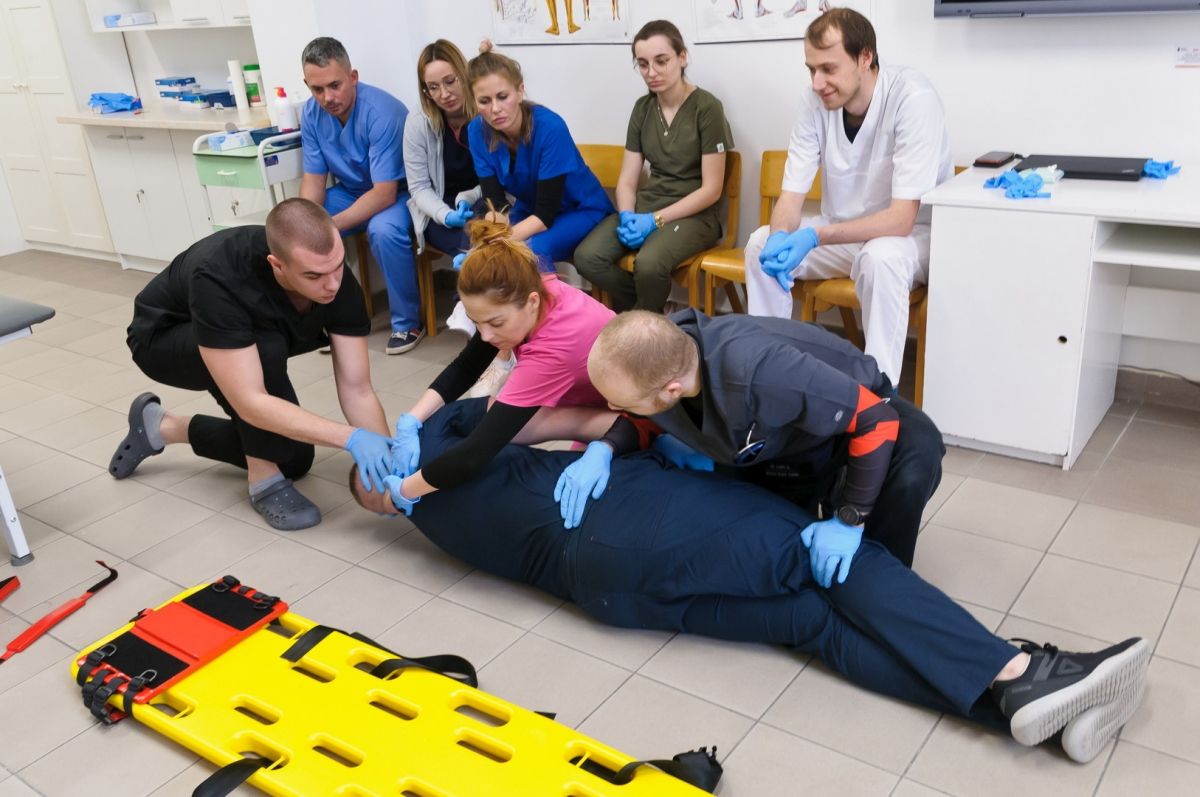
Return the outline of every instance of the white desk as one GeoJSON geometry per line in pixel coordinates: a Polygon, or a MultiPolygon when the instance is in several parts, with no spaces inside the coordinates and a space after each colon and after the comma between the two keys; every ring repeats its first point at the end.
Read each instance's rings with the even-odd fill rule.
{"type": "Polygon", "coordinates": [[[1050,199],[1006,199],[1000,189],[982,189],[983,182],[999,170],[969,169],[922,198],[933,209],[930,264],[924,407],[952,444],[1071,467],[1113,401],[1122,336],[1131,267],[1200,271],[1200,173],[1186,169],[1165,181],[1143,179],[1134,183],[1068,180],[1050,187],[1050,199]]]}

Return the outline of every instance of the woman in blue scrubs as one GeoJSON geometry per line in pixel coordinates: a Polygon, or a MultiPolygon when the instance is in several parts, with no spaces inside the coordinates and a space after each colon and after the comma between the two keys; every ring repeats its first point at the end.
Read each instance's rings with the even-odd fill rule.
{"type": "Polygon", "coordinates": [[[506,192],[514,197],[508,216],[513,238],[524,242],[539,256],[541,270],[554,271],[553,261],[571,259],[576,246],[601,220],[615,211],[611,201],[581,156],[564,120],[549,108],[526,101],[520,65],[512,59],[491,51],[489,45],[468,63],[468,77],[479,114],[468,126],[469,145],[484,197],[498,210],[508,206],[506,192]]]}

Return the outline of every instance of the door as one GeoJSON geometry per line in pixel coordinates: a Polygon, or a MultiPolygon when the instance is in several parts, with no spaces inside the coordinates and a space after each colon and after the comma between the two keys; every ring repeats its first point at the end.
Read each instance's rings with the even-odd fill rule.
{"type": "Polygon", "coordinates": [[[125,134],[133,167],[140,185],[139,197],[153,243],[154,258],[169,261],[196,241],[190,223],[188,206],[178,172],[170,131],[155,129],[126,129],[125,134]]]}
{"type": "Polygon", "coordinates": [[[133,164],[125,129],[120,127],[87,127],[87,135],[90,141],[97,182],[103,192],[106,215],[116,251],[122,254],[152,259],[157,257],[143,208],[145,194],[133,164]]]}
{"type": "Polygon", "coordinates": [[[22,57],[25,48],[14,20],[16,16],[24,26],[28,18],[22,15],[30,4],[5,0],[0,6],[0,120],[0,162],[3,166],[23,235],[27,240],[63,244],[67,242],[62,216],[54,196],[54,187],[42,152],[39,129],[29,97],[30,85],[22,57]]]}
{"type": "Polygon", "coordinates": [[[18,173],[13,191],[26,238],[89,249],[112,251],[109,233],[81,128],[56,122],[57,116],[77,110],[54,20],[47,0],[2,0],[0,20],[12,45],[0,54],[0,72],[21,75],[17,80],[5,80],[0,86],[19,84],[25,113],[12,117],[21,111],[15,103],[3,102],[5,127],[18,127],[17,131],[1,131],[12,139],[5,149],[6,170],[18,173]],[[18,119],[17,125],[8,124],[9,119],[18,119]]]}

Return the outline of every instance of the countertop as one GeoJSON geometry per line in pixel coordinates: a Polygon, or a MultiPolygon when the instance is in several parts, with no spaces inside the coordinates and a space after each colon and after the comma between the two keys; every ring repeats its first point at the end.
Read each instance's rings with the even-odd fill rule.
{"type": "Polygon", "coordinates": [[[210,132],[224,131],[226,122],[233,122],[240,128],[269,126],[270,122],[265,108],[252,108],[249,122],[239,122],[237,110],[224,110],[164,107],[160,105],[140,112],[120,112],[105,114],[96,114],[89,112],[77,112],[58,116],[57,121],[61,123],[95,126],[170,129],[210,132]]]}

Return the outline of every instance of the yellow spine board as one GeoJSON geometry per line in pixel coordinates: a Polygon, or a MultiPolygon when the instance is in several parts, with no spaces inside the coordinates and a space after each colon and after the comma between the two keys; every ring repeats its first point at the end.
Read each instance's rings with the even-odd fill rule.
{"type": "MultiPolygon", "coordinates": [[[[279,619],[288,636],[265,627],[132,712],[135,719],[221,767],[249,754],[274,761],[247,781],[268,794],[286,796],[391,797],[699,797],[708,793],[651,767],[639,767],[631,781],[618,787],[570,762],[584,759],[614,772],[635,759],[545,717],[431,671],[408,667],[383,680],[367,672],[393,654],[340,633],[330,634],[294,664],[280,657],[296,636],[317,625],[313,621],[289,612],[279,619]]],[[[127,625],[87,649],[92,650],[129,629],[127,625]]],[[[117,694],[108,703],[119,708],[122,700],[117,694]]]]}

